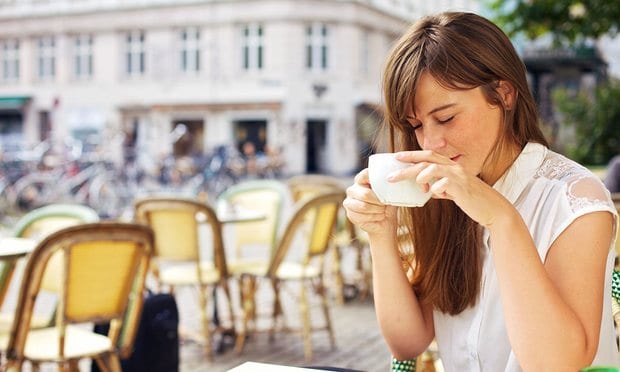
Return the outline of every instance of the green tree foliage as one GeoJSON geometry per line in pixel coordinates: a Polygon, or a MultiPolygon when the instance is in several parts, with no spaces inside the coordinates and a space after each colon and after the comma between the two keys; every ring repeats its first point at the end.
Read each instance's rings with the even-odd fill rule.
{"type": "Polygon", "coordinates": [[[574,93],[569,90],[558,90],[554,92],[553,98],[559,111],[563,117],[562,124],[572,128],[575,133],[575,143],[569,145],[567,149],[569,157],[583,164],[604,165],[615,155],[620,154],[620,80],[613,79],[608,82],[599,86],[590,94],[583,92],[574,93]]]}
{"type": "Polygon", "coordinates": [[[612,36],[618,33],[620,29],[620,0],[487,0],[493,15],[494,20],[511,36],[515,36],[519,34],[524,34],[531,40],[548,33],[552,34],[555,42],[559,44],[578,44],[589,38],[596,39],[606,34],[612,36]]]}

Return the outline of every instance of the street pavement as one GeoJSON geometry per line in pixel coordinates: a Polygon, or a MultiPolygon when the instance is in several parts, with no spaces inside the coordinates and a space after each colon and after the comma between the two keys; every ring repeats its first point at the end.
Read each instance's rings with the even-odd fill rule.
{"type": "MultiPolygon", "coordinates": [[[[313,333],[313,360],[305,360],[301,333],[277,333],[272,341],[266,332],[259,332],[248,339],[242,352],[238,354],[233,348],[232,339],[224,338],[223,342],[216,336],[215,348],[220,344],[225,347],[214,355],[213,361],[208,361],[203,347],[196,292],[189,288],[179,288],[176,293],[180,315],[181,331],[183,338],[181,349],[181,372],[206,371],[226,371],[247,361],[298,366],[329,366],[369,372],[389,370],[390,355],[381,335],[376,320],[372,295],[363,296],[356,289],[363,289],[361,276],[356,268],[357,251],[351,247],[341,247],[341,269],[346,285],[346,298],[341,304],[338,300],[331,275],[327,275],[325,283],[329,290],[330,311],[336,342],[336,348],[332,350],[327,332],[321,331],[313,333]]],[[[289,283],[283,287],[281,298],[287,326],[298,330],[301,324],[298,299],[299,283],[289,283]]],[[[257,298],[258,329],[266,329],[271,323],[268,314],[272,304],[273,294],[270,283],[264,280],[259,282],[257,298]]],[[[324,325],[324,318],[318,304],[318,296],[310,295],[312,321],[315,326],[324,325]]],[[[231,295],[236,318],[241,319],[238,288],[235,280],[231,280],[231,295]]],[[[229,250],[232,245],[230,230],[225,232],[225,243],[229,250]]],[[[369,251],[363,256],[364,268],[369,269],[369,251]]],[[[219,313],[224,317],[227,311],[220,300],[219,313]]],[[[327,260],[326,274],[331,272],[330,260],[327,260]]],[[[218,293],[218,300],[223,298],[223,293],[218,293]]]]}
{"type": "MultiPolygon", "coordinates": [[[[340,305],[336,303],[335,298],[331,300],[331,313],[336,341],[336,348],[332,349],[326,332],[322,331],[313,334],[313,359],[308,361],[304,359],[302,336],[297,333],[278,333],[271,342],[267,333],[258,333],[247,340],[245,348],[241,353],[236,353],[228,339],[224,339],[225,350],[215,354],[212,362],[207,360],[202,343],[185,339],[181,346],[181,371],[226,371],[247,361],[304,367],[313,366],[324,366],[344,368],[361,371],[389,371],[390,354],[382,338],[376,321],[373,302],[370,297],[366,299],[353,298],[340,305]]],[[[194,334],[198,339],[200,331],[195,294],[188,291],[177,293],[183,334],[194,334]]],[[[288,298],[283,302],[288,324],[293,327],[299,327],[298,310],[294,299],[288,298]]],[[[269,309],[271,295],[266,291],[260,291],[259,313],[269,309]]],[[[322,325],[323,318],[318,311],[313,313],[313,320],[322,325]]],[[[262,328],[267,325],[266,319],[257,325],[262,328]]],[[[268,283],[263,283],[265,290],[269,287],[268,283]]]]}

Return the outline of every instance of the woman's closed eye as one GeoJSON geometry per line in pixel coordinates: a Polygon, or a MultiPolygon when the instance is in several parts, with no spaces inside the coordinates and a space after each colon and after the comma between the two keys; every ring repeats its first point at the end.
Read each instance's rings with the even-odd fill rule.
{"type": "Polygon", "coordinates": [[[453,115],[449,117],[444,119],[437,119],[437,122],[440,124],[444,124],[448,123],[454,119],[455,115],[453,115]]]}
{"type": "Polygon", "coordinates": [[[416,130],[422,127],[422,123],[418,120],[408,120],[408,124],[414,129],[412,130],[416,130]]]}

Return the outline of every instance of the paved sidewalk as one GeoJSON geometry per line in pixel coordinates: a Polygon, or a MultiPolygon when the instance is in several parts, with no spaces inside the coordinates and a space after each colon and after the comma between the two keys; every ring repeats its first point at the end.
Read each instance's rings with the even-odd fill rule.
{"type": "MultiPolygon", "coordinates": [[[[390,355],[379,331],[374,312],[374,306],[371,299],[362,300],[354,299],[342,305],[333,304],[331,313],[337,347],[332,350],[326,332],[316,332],[313,337],[314,355],[312,361],[305,361],[301,335],[294,333],[278,333],[272,343],[266,333],[259,333],[247,340],[246,346],[241,354],[236,353],[231,346],[222,353],[216,354],[213,361],[209,362],[206,358],[201,343],[190,341],[183,342],[181,346],[181,371],[226,371],[247,361],[251,361],[298,366],[330,366],[372,372],[389,370],[390,355]]],[[[177,293],[183,331],[199,334],[200,330],[195,304],[195,297],[192,292],[177,293]]],[[[297,326],[298,313],[294,302],[290,299],[284,303],[284,311],[288,314],[287,321],[290,326],[297,326]]],[[[270,298],[268,293],[263,292],[259,309],[268,308],[270,298]]],[[[319,325],[323,318],[317,312],[315,319],[319,325]]]]}

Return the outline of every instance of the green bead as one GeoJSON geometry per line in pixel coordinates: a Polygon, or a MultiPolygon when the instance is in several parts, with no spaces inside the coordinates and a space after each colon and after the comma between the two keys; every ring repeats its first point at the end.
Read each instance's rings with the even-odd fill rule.
{"type": "Polygon", "coordinates": [[[394,358],[392,358],[391,369],[392,372],[414,372],[415,370],[416,364],[415,359],[409,360],[398,360],[394,358]]]}

